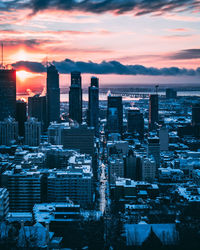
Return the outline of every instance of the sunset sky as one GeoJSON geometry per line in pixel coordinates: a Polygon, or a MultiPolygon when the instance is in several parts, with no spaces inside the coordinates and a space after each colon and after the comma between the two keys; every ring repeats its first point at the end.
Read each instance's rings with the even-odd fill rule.
{"type": "Polygon", "coordinates": [[[25,71],[18,73],[18,90],[37,88],[45,85],[45,61],[53,61],[61,74],[61,86],[69,86],[69,73],[74,68],[86,73],[83,77],[84,86],[88,85],[90,75],[97,75],[100,79],[100,84],[157,83],[198,83],[200,78],[200,54],[200,1],[184,0],[155,0],[149,1],[143,0],[45,0],[0,0],[0,36],[4,46],[4,64],[13,64],[17,69],[25,71]]]}

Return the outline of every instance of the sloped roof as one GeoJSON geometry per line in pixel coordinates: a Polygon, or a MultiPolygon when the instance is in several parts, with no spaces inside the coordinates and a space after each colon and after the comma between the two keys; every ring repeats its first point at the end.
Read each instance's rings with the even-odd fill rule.
{"type": "Polygon", "coordinates": [[[135,245],[141,246],[146,239],[147,239],[151,232],[151,229],[160,240],[161,241],[163,245],[175,245],[178,239],[178,233],[176,230],[175,224],[150,224],[140,223],[138,224],[125,224],[124,226],[125,230],[126,240],[128,246],[135,245]]]}

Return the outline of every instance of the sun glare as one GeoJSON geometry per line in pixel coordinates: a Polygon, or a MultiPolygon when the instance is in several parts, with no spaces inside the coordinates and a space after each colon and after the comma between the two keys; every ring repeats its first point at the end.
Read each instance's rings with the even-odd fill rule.
{"type": "Polygon", "coordinates": [[[28,55],[26,51],[22,49],[20,50],[15,54],[11,57],[13,57],[15,61],[24,61],[28,60],[28,55]]]}
{"type": "Polygon", "coordinates": [[[18,77],[20,81],[24,81],[28,78],[34,77],[32,76],[35,74],[26,71],[24,70],[20,70],[16,72],[17,76],[18,77]]]}

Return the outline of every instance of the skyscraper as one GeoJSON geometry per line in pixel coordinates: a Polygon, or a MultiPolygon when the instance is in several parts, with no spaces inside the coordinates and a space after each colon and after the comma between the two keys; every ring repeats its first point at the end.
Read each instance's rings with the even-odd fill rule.
{"type": "Polygon", "coordinates": [[[149,98],[149,129],[151,130],[156,128],[156,124],[159,122],[158,109],[158,95],[156,94],[151,94],[149,98]]]}
{"type": "Polygon", "coordinates": [[[42,125],[42,130],[45,131],[46,131],[47,127],[47,109],[46,100],[46,96],[39,96],[39,94],[28,98],[28,113],[29,117],[34,117],[38,119],[38,121],[40,121],[42,125]]]}
{"type": "Polygon", "coordinates": [[[193,134],[197,137],[199,138],[200,136],[200,103],[197,103],[193,105],[192,108],[192,126],[193,134]]]}
{"type": "Polygon", "coordinates": [[[91,80],[91,85],[88,89],[89,96],[88,109],[88,125],[95,128],[95,135],[98,136],[99,124],[98,125],[99,113],[99,79],[95,77],[92,77],[91,80]]]}
{"type": "Polygon", "coordinates": [[[76,71],[72,71],[74,72],[71,72],[71,84],[69,94],[69,117],[80,124],[82,123],[82,97],[81,78],[81,73],[76,71]]]}
{"type": "Polygon", "coordinates": [[[140,138],[143,138],[144,136],[144,120],[143,115],[144,114],[140,113],[140,110],[136,108],[132,108],[128,109],[128,132],[131,133],[135,133],[135,132],[139,134],[140,138]]]}
{"type": "Polygon", "coordinates": [[[16,142],[18,135],[18,122],[16,122],[14,118],[10,117],[6,118],[5,117],[4,121],[0,121],[0,145],[11,145],[16,142]]]}
{"type": "Polygon", "coordinates": [[[52,122],[53,121],[59,121],[60,117],[60,96],[59,79],[59,75],[57,70],[55,66],[53,65],[51,65],[47,67],[47,105],[48,123],[52,122]]]}
{"type": "Polygon", "coordinates": [[[160,141],[158,137],[149,137],[148,140],[148,149],[147,147],[148,152],[146,153],[148,153],[148,157],[150,157],[152,155],[156,163],[156,172],[160,166],[160,141]]]}
{"type": "Polygon", "coordinates": [[[25,145],[34,146],[38,146],[40,144],[41,128],[41,122],[40,122],[35,118],[32,117],[28,119],[29,120],[25,122],[25,145]]]}
{"type": "Polygon", "coordinates": [[[120,96],[108,96],[107,113],[107,127],[108,133],[122,133],[123,131],[123,110],[122,97],[120,96]]]}
{"type": "Polygon", "coordinates": [[[192,107],[192,125],[195,126],[200,126],[200,103],[196,104],[195,103],[192,107]]]}
{"type": "Polygon", "coordinates": [[[169,132],[167,127],[164,126],[160,128],[159,131],[160,146],[160,150],[163,151],[168,151],[169,145],[169,132]]]}
{"type": "Polygon", "coordinates": [[[15,117],[16,113],[16,71],[14,70],[0,69],[0,121],[2,121],[10,116],[13,117],[15,117]]]}
{"type": "Polygon", "coordinates": [[[16,103],[16,120],[18,123],[18,130],[19,136],[23,136],[24,138],[25,132],[25,126],[24,122],[25,123],[27,119],[26,110],[26,102],[22,101],[23,100],[18,100],[16,103]]]}

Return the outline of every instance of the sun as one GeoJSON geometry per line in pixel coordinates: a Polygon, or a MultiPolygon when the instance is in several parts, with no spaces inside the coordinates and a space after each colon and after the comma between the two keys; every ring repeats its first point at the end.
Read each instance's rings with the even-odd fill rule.
{"type": "Polygon", "coordinates": [[[19,51],[12,56],[15,61],[24,61],[28,60],[29,56],[29,55],[24,49],[20,49],[19,51]]]}
{"type": "Polygon", "coordinates": [[[24,70],[20,70],[16,72],[17,76],[19,79],[19,80],[23,82],[24,81],[28,78],[34,77],[32,76],[35,74],[26,71],[24,70]]]}

